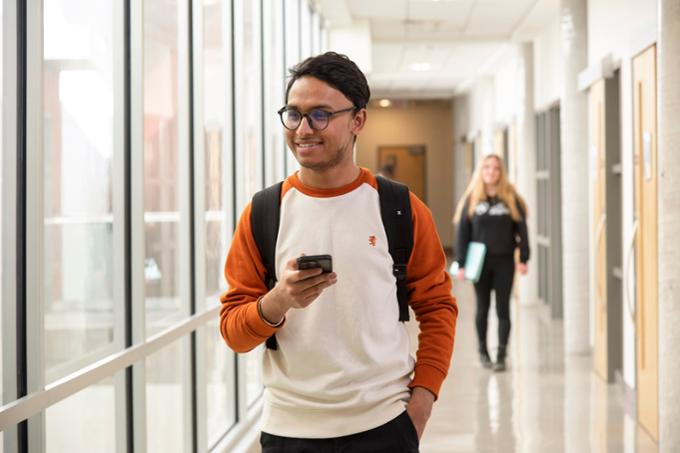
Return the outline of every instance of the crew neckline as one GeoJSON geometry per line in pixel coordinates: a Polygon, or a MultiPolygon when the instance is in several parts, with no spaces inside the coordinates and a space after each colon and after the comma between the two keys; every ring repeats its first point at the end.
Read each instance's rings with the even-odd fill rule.
{"type": "Polygon", "coordinates": [[[332,188],[318,188],[305,185],[299,178],[299,171],[297,171],[288,178],[288,182],[296,189],[306,195],[322,198],[336,197],[353,191],[366,182],[370,182],[370,172],[366,169],[360,166],[360,173],[353,181],[343,186],[332,188]]]}

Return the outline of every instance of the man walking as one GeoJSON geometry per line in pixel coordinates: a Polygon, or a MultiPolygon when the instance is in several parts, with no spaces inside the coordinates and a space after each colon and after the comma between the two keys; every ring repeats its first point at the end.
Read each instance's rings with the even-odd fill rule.
{"type": "Polygon", "coordinates": [[[242,214],[224,267],[229,289],[222,297],[221,332],[227,344],[236,352],[247,352],[275,335],[276,346],[264,352],[263,375],[265,389],[261,443],[264,452],[415,452],[451,360],[457,315],[444,255],[430,211],[414,194],[409,194],[414,245],[406,269],[409,305],[415,313],[420,328],[419,343],[415,361],[409,352],[409,339],[404,323],[400,322],[396,280],[388,240],[381,216],[377,177],[354,163],[353,145],[366,123],[370,91],[364,74],[348,57],[331,52],[307,59],[292,69],[284,107],[279,112],[289,147],[302,168],[283,182],[280,199],[280,220],[275,249],[276,284],[269,290],[261,251],[254,238],[250,203],[242,214]],[[303,255],[331,254],[333,271],[324,273],[321,268],[298,269],[297,258],[303,255]]]}

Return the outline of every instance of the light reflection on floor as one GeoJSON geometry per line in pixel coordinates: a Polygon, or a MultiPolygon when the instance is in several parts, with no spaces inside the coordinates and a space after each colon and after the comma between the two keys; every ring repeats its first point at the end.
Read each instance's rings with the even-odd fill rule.
{"type": "MultiPolygon", "coordinates": [[[[503,374],[481,368],[478,361],[476,336],[474,328],[475,303],[471,286],[464,283],[456,285],[460,314],[453,362],[421,444],[421,453],[484,452],[538,452],[649,453],[658,451],[657,446],[637,424],[632,416],[624,411],[623,390],[619,384],[608,385],[592,373],[591,356],[564,356],[562,322],[551,320],[543,306],[519,307],[513,304],[509,367],[503,374]]],[[[493,359],[497,342],[495,315],[490,317],[489,342],[493,359]]],[[[409,323],[412,341],[417,342],[417,324],[409,323]]]]}

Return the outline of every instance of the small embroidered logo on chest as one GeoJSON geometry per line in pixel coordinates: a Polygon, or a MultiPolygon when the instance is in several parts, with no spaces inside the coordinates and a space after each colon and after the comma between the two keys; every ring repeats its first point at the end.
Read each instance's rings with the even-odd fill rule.
{"type": "Polygon", "coordinates": [[[375,248],[377,240],[376,236],[372,235],[370,235],[368,239],[369,245],[370,245],[375,248]]]}

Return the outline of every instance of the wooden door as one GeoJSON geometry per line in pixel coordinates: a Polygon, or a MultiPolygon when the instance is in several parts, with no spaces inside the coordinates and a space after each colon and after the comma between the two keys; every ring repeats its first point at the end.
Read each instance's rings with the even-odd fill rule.
{"type": "Polygon", "coordinates": [[[474,146],[473,142],[464,142],[464,161],[465,179],[465,183],[466,187],[470,182],[475,169],[474,146]]]}
{"type": "Polygon", "coordinates": [[[379,168],[390,167],[393,172],[393,179],[399,182],[406,184],[413,193],[418,196],[421,200],[426,201],[425,178],[425,146],[391,146],[387,147],[379,147],[379,168]]]}
{"type": "Polygon", "coordinates": [[[658,255],[657,218],[658,187],[657,172],[656,75],[656,47],[652,46],[634,58],[633,63],[634,97],[634,130],[635,216],[639,224],[636,239],[636,318],[637,397],[638,421],[658,441],[658,309],[657,305],[658,289],[658,255]]]}
{"type": "Polygon", "coordinates": [[[608,347],[607,316],[607,294],[606,229],[606,197],[605,123],[604,118],[605,96],[605,83],[603,79],[591,86],[589,96],[589,129],[590,173],[593,180],[593,207],[591,224],[593,228],[594,247],[591,248],[593,254],[594,272],[594,308],[595,328],[594,367],[597,374],[606,381],[608,380],[608,360],[607,351],[608,347]]]}

